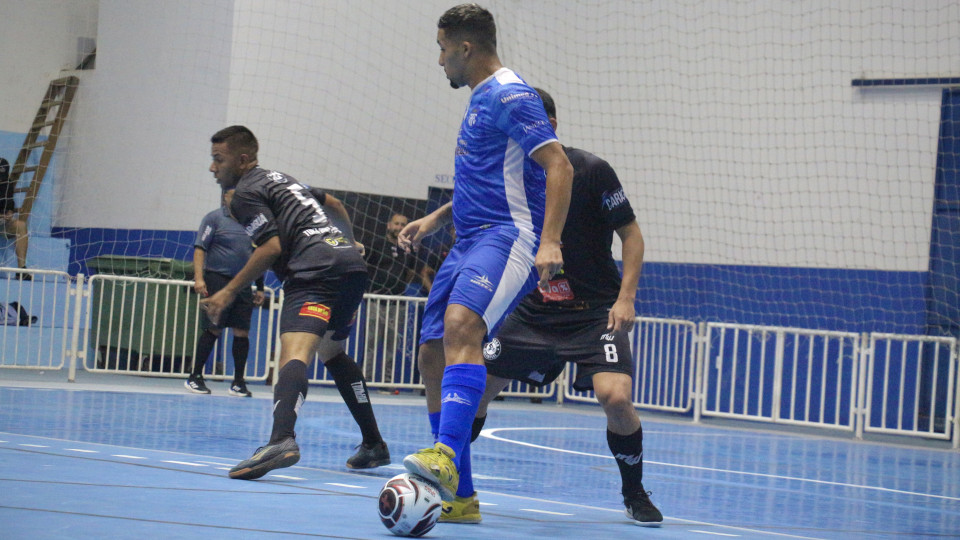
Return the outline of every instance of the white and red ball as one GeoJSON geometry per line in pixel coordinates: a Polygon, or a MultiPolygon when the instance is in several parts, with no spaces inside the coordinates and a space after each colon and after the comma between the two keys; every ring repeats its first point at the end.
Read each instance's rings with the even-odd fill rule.
{"type": "Polygon", "coordinates": [[[388,480],[380,492],[378,502],[380,518],[386,528],[396,535],[403,536],[419,537],[431,530],[437,522],[442,512],[442,503],[440,493],[436,486],[421,476],[410,473],[403,473],[388,480]]]}

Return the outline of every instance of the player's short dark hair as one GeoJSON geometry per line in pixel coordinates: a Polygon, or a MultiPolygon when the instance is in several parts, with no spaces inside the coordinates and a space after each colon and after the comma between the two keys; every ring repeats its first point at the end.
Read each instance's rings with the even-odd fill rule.
{"type": "Polygon", "coordinates": [[[255,159],[259,148],[257,139],[250,129],[241,125],[234,125],[220,130],[211,137],[211,143],[226,143],[230,150],[237,150],[255,159]]]}
{"type": "Polygon", "coordinates": [[[554,101],[551,95],[544,90],[535,86],[534,89],[540,96],[547,114],[548,118],[552,118],[556,119],[556,109],[554,101]]]}
{"type": "Polygon", "coordinates": [[[492,14],[486,9],[474,3],[458,5],[447,10],[440,18],[438,22],[438,29],[442,29],[449,39],[471,42],[487,52],[496,52],[496,26],[492,14]]]}

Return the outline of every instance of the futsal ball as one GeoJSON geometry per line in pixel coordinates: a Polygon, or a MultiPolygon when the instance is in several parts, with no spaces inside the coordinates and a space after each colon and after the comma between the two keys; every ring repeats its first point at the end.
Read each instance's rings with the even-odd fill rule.
{"type": "Polygon", "coordinates": [[[419,537],[431,530],[437,522],[441,514],[442,508],[441,496],[436,486],[421,476],[410,473],[403,473],[388,480],[380,492],[378,502],[380,519],[386,528],[396,535],[401,536],[419,537]]]}

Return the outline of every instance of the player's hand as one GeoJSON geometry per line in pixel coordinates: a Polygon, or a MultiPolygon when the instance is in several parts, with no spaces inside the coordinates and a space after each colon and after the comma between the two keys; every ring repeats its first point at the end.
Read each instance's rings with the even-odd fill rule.
{"type": "Polygon", "coordinates": [[[398,244],[405,252],[410,253],[417,250],[423,238],[430,233],[426,225],[427,218],[422,218],[410,222],[398,233],[398,244]]]}
{"type": "Polygon", "coordinates": [[[205,309],[208,317],[215,325],[219,323],[220,316],[233,299],[227,291],[224,289],[207,298],[200,300],[201,309],[205,309]]]}
{"type": "Polygon", "coordinates": [[[255,290],[253,297],[253,304],[256,306],[260,306],[264,303],[265,297],[264,291],[260,290],[255,290]]]}
{"type": "Polygon", "coordinates": [[[628,332],[633,328],[636,314],[633,301],[625,299],[618,299],[609,312],[607,329],[616,332],[621,330],[628,332]]]}
{"type": "Polygon", "coordinates": [[[357,241],[354,242],[356,248],[359,250],[361,257],[365,257],[365,246],[361,242],[357,241]]]}
{"type": "Polygon", "coordinates": [[[196,279],[193,288],[196,293],[202,297],[208,296],[208,290],[205,282],[201,277],[200,279],[196,279]]]}
{"type": "Polygon", "coordinates": [[[539,286],[541,290],[546,290],[549,285],[549,281],[555,274],[559,272],[563,265],[563,261],[560,243],[555,241],[542,241],[535,257],[535,263],[539,276],[539,286]]]}

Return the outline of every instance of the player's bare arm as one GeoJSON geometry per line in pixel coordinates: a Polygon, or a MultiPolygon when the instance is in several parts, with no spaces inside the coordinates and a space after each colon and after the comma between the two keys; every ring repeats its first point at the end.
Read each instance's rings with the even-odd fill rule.
{"type": "Polygon", "coordinates": [[[542,289],[547,286],[549,281],[562,267],[561,239],[563,227],[565,223],[570,201],[573,176],[573,169],[561,145],[557,142],[552,142],[536,150],[531,156],[546,172],[546,198],[544,220],[539,248],[534,262],[540,278],[539,285],[542,289]]]}
{"type": "Polygon", "coordinates": [[[623,272],[618,297],[610,311],[607,328],[614,331],[622,330],[627,331],[632,329],[636,315],[635,308],[635,301],[638,282],[641,272],[645,246],[641,230],[635,220],[615,230],[622,242],[623,272]]]}
{"type": "Polygon", "coordinates": [[[233,300],[240,289],[247,286],[265,272],[281,254],[281,246],[279,237],[273,236],[266,242],[256,248],[250,258],[237,275],[233,277],[225,287],[210,297],[200,301],[201,306],[205,309],[209,318],[215,323],[219,322],[219,317],[222,312],[233,300]]]}
{"type": "Polygon", "coordinates": [[[193,257],[194,273],[194,289],[196,293],[202,297],[206,297],[208,294],[208,290],[203,276],[205,260],[205,251],[200,248],[195,248],[193,257]]]}
{"type": "Polygon", "coordinates": [[[423,238],[442,228],[452,221],[452,202],[448,202],[430,214],[422,218],[410,222],[402,229],[398,235],[398,245],[409,253],[419,247],[423,238]]]}
{"type": "MultiPolygon", "coordinates": [[[[346,209],[346,208],[340,200],[329,194],[325,194],[325,198],[322,204],[331,214],[339,217],[349,230],[349,235],[354,238],[352,222],[346,209]]],[[[361,256],[365,256],[365,246],[361,243],[355,240],[354,240],[354,244],[359,251],[361,256]]]]}

